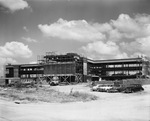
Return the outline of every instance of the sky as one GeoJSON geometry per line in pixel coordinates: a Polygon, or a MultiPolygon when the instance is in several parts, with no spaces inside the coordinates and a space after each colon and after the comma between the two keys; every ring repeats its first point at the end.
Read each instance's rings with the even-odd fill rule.
{"type": "Polygon", "coordinates": [[[37,55],[43,55],[47,52],[66,53],[74,52],[82,55],[89,58],[94,59],[112,59],[131,58],[141,56],[140,55],[150,57],[150,0],[0,0],[0,75],[4,74],[3,73],[3,65],[10,63],[14,64],[33,63],[37,62],[37,55]]]}

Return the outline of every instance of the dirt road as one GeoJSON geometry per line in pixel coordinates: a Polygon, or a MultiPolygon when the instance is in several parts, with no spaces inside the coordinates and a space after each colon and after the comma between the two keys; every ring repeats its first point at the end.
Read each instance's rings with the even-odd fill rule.
{"type": "Polygon", "coordinates": [[[85,85],[73,85],[75,86],[57,87],[52,87],[58,90],[67,93],[69,93],[72,88],[74,92],[75,90],[81,91],[85,91],[96,95],[100,98],[99,99],[95,101],[85,102],[61,103],[63,104],[55,103],[39,103],[33,104],[35,103],[25,104],[15,104],[15,103],[0,99],[0,121],[150,121],[150,85],[146,86],[144,86],[145,90],[146,91],[135,93],[130,94],[116,93],[110,93],[90,92],[90,91],[89,87],[85,87],[85,85]]]}

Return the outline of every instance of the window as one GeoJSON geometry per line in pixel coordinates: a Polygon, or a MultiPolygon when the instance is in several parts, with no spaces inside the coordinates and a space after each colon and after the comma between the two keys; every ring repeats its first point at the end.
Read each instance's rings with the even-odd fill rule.
{"type": "Polygon", "coordinates": [[[23,78],[25,78],[27,76],[24,74],[20,76],[23,78]]]}
{"type": "Polygon", "coordinates": [[[41,74],[36,75],[39,77],[40,77],[43,75],[41,74]]]}
{"type": "Polygon", "coordinates": [[[124,74],[127,75],[128,75],[128,71],[124,71],[124,74]]]}
{"type": "Polygon", "coordinates": [[[9,74],[9,69],[6,69],[6,74],[9,74]]]}
{"type": "Polygon", "coordinates": [[[32,78],[35,78],[36,76],[36,74],[30,74],[31,79],[32,78]]]}
{"type": "Polygon", "coordinates": [[[114,65],[109,65],[106,67],[110,68],[114,68],[114,65]]]}
{"type": "Polygon", "coordinates": [[[112,76],[114,73],[114,71],[109,71],[106,73],[110,76],[112,76]]]}
{"type": "Polygon", "coordinates": [[[115,65],[115,67],[122,67],[122,65],[115,65]]]}
{"type": "Polygon", "coordinates": [[[18,77],[19,76],[18,73],[18,69],[14,69],[14,77],[18,77]]]}
{"type": "Polygon", "coordinates": [[[115,71],[115,74],[121,74],[123,72],[121,71],[115,71]]]}
{"type": "Polygon", "coordinates": [[[115,71],[115,75],[124,75],[123,71],[115,71]]]}
{"type": "Polygon", "coordinates": [[[129,67],[139,67],[139,64],[129,64],[129,67]]]}
{"type": "Polygon", "coordinates": [[[128,67],[128,64],[125,64],[122,66],[127,67],[128,67]]]}
{"type": "Polygon", "coordinates": [[[138,73],[138,71],[129,71],[129,75],[134,75],[138,73]]]}

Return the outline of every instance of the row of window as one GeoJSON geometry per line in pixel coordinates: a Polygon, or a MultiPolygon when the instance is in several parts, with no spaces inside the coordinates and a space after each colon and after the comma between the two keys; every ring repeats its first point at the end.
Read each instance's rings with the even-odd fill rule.
{"type": "MultiPolygon", "coordinates": [[[[141,64],[120,64],[116,65],[106,65],[106,68],[115,68],[118,67],[116,68],[121,67],[119,68],[124,67],[141,67],[143,65],[141,64]]],[[[94,69],[101,69],[103,67],[99,66],[92,66],[89,68],[94,69]]]]}
{"type": "Polygon", "coordinates": [[[34,78],[43,76],[43,74],[23,74],[22,73],[21,78],[34,78]]]}
{"type": "Polygon", "coordinates": [[[119,64],[117,65],[107,65],[108,68],[121,67],[138,67],[143,65],[141,64],[119,64]]]}
{"type": "Polygon", "coordinates": [[[43,68],[22,68],[21,71],[43,71],[45,69],[43,68]]]}
{"type": "Polygon", "coordinates": [[[141,72],[137,70],[133,71],[109,71],[108,70],[107,75],[111,76],[114,75],[134,75],[142,73],[141,72]]]}
{"type": "Polygon", "coordinates": [[[21,82],[25,83],[29,82],[27,83],[31,82],[29,83],[33,82],[33,79],[21,79],[21,82]]]}

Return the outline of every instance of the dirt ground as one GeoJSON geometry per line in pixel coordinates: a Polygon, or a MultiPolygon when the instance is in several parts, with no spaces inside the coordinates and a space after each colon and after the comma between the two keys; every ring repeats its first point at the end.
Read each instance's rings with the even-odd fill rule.
{"type": "Polygon", "coordinates": [[[91,89],[85,85],[87,84],[80,84],[78,85],[60,86],[50,87],[62,92],[69,93],[70,93],[71,89],[73,91],[85,92],[88,93],[93,94],[99,97],[99,99],[95,101],[83,102],[60,103],[38,103],[18,104],[2,99],[0,99],[0,121],[150,121],[150,85],[147,85],[143,86],[145,90],[142,92],[132,93],[128,94],[120,93],[113,93],[97,92],[93,92],[89,90],[91,89]]]}

